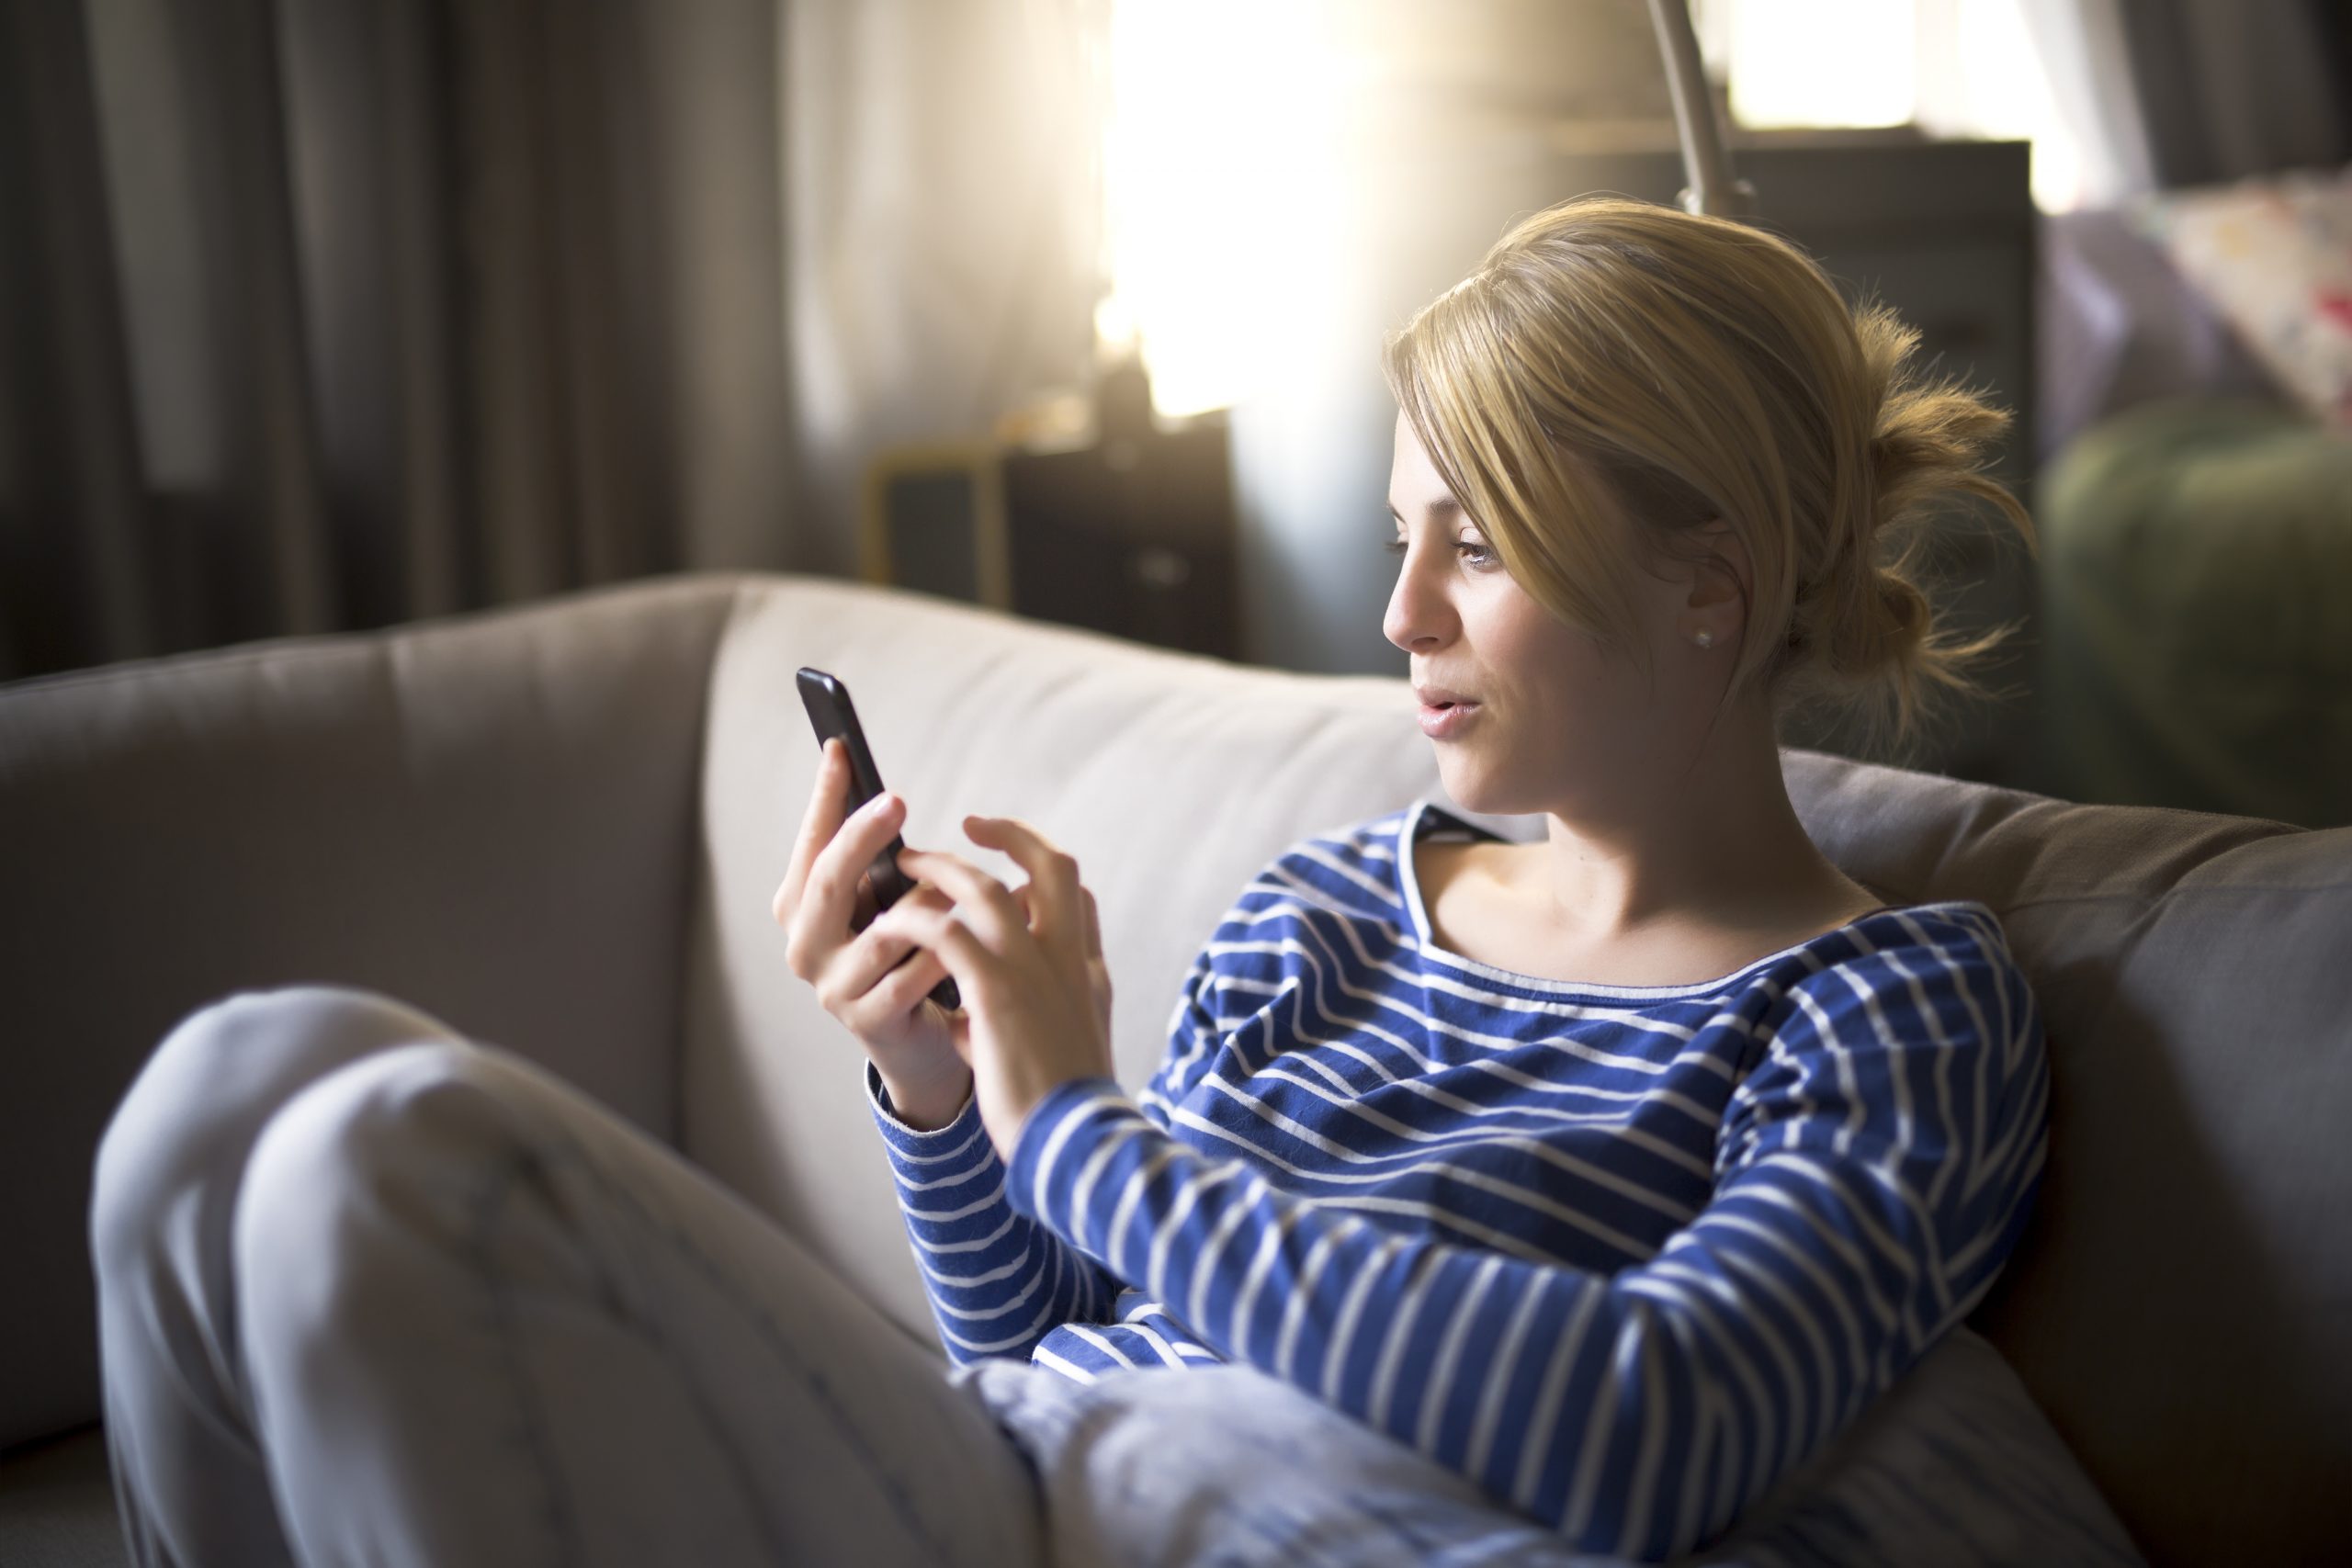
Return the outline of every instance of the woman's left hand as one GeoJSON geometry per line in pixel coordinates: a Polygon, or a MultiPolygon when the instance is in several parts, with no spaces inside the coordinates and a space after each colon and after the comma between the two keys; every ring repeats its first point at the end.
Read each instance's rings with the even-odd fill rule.
{"type": "Polygon", "coordinates": [[[877,918],[937,956],[957,984],[964,1007],[948,1018],[952,1043],[974,1074],[974,1092],[984,1126],[1001,1158],[1009,1162],[1023,1122],[1048,1091],[1071,1078],[1115,1076],[1110,1045],[1111,983],[1103,960],[1094,896],[1080,884],[1075,860],[1022,820],[967,817],[964,830],[975,844],[1006,852],[1029,876],[1016,891],[959,857],[943,851],[904,850],[898,863],[911,878],[935,886],[954,902],[950,911],[902,900],[877,918]]]}

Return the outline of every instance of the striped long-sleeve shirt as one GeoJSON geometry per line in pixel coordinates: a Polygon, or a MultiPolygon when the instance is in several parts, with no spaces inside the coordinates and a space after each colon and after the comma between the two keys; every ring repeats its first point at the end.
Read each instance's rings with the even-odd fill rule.
{"type": "Polygon", "coordinates": [[[1080,1381],[1111,1369],[1245,1361],[1409,1444],[1585,1550],[1660,1560],[1702,1545],[1851,1421],[1984,1295],[2024,1227],[2046,1155],[2047,1067],[2039,1010],[1990,908],[1959,900],[1880,910],[1705,984],[1634,987],[1548,981],[1481,965],[1438,946],[1413,875],[1414,841],[1491,836],[1429,802],[1291,847],[1253,878],[1197,957],[1174,1010],[1167,1055],[1139,1096],[1102,1077],[1060,1084],[1031,1111],[1008,1163],[995,1156],[972,1102],[944,1129],[919,1133],[895,1119],[870,1067],[866,1077],[916,1253],[950,1357],[1017,1356],[1080,1381]]]}

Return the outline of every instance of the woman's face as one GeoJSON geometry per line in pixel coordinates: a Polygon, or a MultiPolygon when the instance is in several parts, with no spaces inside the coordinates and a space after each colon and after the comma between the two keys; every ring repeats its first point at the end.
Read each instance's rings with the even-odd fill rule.
{"type": "Polygon", "coordinates": [[[1451,710],[1419,710],[1424,732],[1431,735],[1447,794],[1467,810],[1505,814],[1554,812],[1572,818],[1619,813],[1684,750],[1675,743],[1696,734],[1683,710],[1695,706],[1677,691],[1697,689],[1666,644],[1679,634],[1675,620],[1689,586],[1646,578],[1639,619],[1657,655],[1658,683],[1653,691],[1630,659],[1607,660],[1596,640],[1555,619],[1507,572],[1486,533],[1462,511],[1406,418],[1398,415],[1388,502],[1405,551],[1383,623],[1386,638],[1409,654],[1409,678],[1425,703],[1447,694],[1468,701],[1451,710]]]}

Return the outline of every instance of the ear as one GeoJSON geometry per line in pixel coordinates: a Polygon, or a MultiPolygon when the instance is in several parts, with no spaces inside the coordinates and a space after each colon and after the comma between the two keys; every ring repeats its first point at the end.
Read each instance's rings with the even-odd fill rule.
{"type": "Polygon", "coordinates": [[[1736,531],[1719,518],[1700,527],[1695,558],[1685,561],[1681,603],[1676,611],[1677,636],[1697,642],[1704,659],[1707,648],[1736,648],[1744,636],[1750,607],[1751,558],[1736,531]]]}
{"type": "Polygon", "coordinates": [[[1753,603],[1750,597],[1753,581],[1752,559],[1737,529],[1719,518],[1700,528],[1701,541],[1711,554],[1691,568],[1689,606],[1695,609],[1711,608],[1728,601],[1745,607],[1753,603]]]}

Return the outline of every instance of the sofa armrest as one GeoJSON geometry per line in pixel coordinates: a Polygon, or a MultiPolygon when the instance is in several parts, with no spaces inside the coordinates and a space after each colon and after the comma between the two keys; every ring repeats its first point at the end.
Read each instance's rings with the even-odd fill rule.
{"type": "Polygon", "coordinates": [[[735,578],[660,579],[381,632],[277,640],[43,678],[0,688],[0,885],[8,897],[0,988],[9,1002],[0,1076],[0,1248],[12,1280],[0,1356],[0,1447],[86,1421],[98,1412],[93,1290],[85,1235],[92,1159],[106,1121],[151,1049],[188,1011],[235,990],[317,980],[380,989],[546,1064],[650,1132],[673,1130],[680,976],[706,688],[712,651],[738,592],[735,578]]]}

